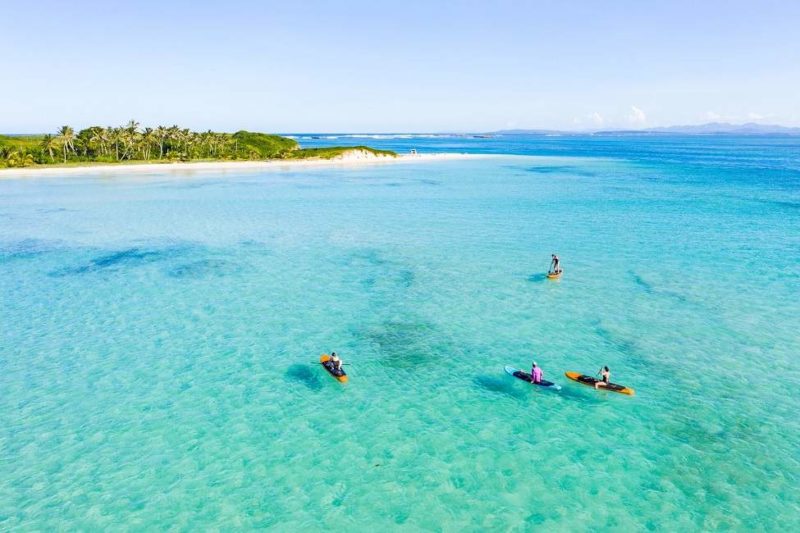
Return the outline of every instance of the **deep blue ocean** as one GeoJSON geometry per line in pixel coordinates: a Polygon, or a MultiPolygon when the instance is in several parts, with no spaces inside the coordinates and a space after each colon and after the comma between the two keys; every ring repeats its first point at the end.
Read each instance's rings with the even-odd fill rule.
{"type": "Polygon", "coordinates": [[[265,169],[0,178],[0,530],[377,530],[489,531],[572,530],[798,530],[800,520],[800,137],[668,136],[445,136],[297,134],[303,146],[362,144],[401,151],[485,154],[479,158],[265,169]],[[634,397],[599,391],[564,378],[565,370],[594,374],[602,364],[611,367],[612,380],[636,389],[634,397]],[[535,359],[561,392],[533,387],[504,373],[504,364],[528,369],[535,359]],[[341,385],[315,361],[332,349],[343,355],[351,380],[341,385]],[[551,252],[560,255],[565,275],[556,282],[545,278],[551,252]]]}

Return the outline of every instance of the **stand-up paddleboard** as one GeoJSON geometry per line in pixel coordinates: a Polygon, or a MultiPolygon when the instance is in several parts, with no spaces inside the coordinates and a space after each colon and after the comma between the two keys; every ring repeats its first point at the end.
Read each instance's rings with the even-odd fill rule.
{"type": "Polygon", "coordinates": [[[336,379],[340,382],[344,383],[348,381],[348,377],[344,370],[345,369],[335,370],[333,363],[331,360],[331,356],[327,354],[322,354],[320,358],[320,362],[325,369],[336,379]]]}
{"type": "MultiPolygon", "coordinates": [[[[528,383],[532,383],[532,379],[531,374],[525,372],[510,366],[506,365],[504,370],[509,374],[528,383]]],[[[561,390],[561,386],[549,381],[543,380],[539,383],[535,383],[533,384],[554,390],[561,390]]]]}
{"type": "Polygon", "coordinates": [[[547,278],[550,279],[559,279],[562,277],[563,273],[563,269],[556,272],[548,272],[547,274],[547,278]]]}
{"type": "MultiPolygon", "coordinates": [[[[565,374],[569,379],[586,385],[594,387],[595,383],[602,381],[593,377],[581,374],[577,372],[568,371],[565,374]]],[[[597,390],[606,390],[620,393],[628,395],[634,395],[635,393],[634,389],[613,383],[609,383],[605,387],[601,387],[597,390]]]]}

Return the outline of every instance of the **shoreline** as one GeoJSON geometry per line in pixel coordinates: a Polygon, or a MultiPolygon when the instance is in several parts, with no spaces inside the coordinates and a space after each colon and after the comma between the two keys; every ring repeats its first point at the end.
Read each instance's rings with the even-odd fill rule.
{"type": "Polygon", "coordinates": [[[486,158],[492,156],[481,154],[451,153],[403,154],[395,157],[387,156],[364,157],[360,155],[353,157],[342,157],[330,159],[319,159],[287,160],[279,159],[255,161],[218,161],[143,163],[129,163],[94,164],[71,166],[58,166],[11,168],[0,168],[0,179],[7,178],[62,176],[74,175],[167,173],[193,171],[246,170],[259,170],[304,167],[347,166],[358,166],[366,164],[406,163],[450,160],[486,158]]]}

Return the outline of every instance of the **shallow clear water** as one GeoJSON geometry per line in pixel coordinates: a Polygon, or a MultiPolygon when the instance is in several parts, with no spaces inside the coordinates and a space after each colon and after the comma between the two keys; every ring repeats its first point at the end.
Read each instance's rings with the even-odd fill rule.
{"type": "MultiPolygon", "coordinates": [[[[797,355],[800,351],[800,145],[793,139],[611,139],[511,139],[465,140],[469,151],[545,155],[407,164],[239,173],[0,180],[0,529],[203,528],[360,529],[528,530],[532,528],[787,529],[800,528],[800,434],[797,355]],[[607,363],[615,380],[637,389],[634,398],[599,392],[565,380],[566,369],[592,373],[607,363]],[[504,363],[526,368],[534,357],[563,391],[534,390],[502,372],[504,363]],[[330,349],[342,352],[352,379],[343,387],[313,362],[330,349]],[[566,274],[558,283],[543,279],[551,251],[560,253],[566,274]]],[[[436,151],[446,139],[387,140],[370,143],[436,151]]]]}

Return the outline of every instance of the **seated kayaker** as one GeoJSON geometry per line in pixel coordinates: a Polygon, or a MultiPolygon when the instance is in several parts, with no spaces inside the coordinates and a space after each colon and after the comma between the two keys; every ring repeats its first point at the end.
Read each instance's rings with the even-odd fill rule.
{"type": "Polygon", "coordinates": [[[338,355],[337,356],[336,352],[332,352],[331,355],[331,361],[333,370],[337,373],[341,373],[342,361],[338,355]]]}
{"type": "Polygon", "coordinates": [[[533,362],[531,372],[531,384],[541,384],[543,377],[543,372],[540,367],[538,367],[536,362],[533,362]]]}
{"type": "Polygon", "coordinates": [[[595,382],[594,386],[596,390],[601,387],[607,387],[610,382],[610,371],[608,366],[604,366],[599,373],[601,377],[600,381],[595,382]]]}

